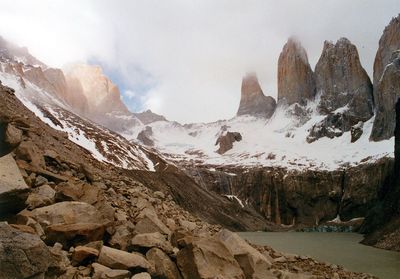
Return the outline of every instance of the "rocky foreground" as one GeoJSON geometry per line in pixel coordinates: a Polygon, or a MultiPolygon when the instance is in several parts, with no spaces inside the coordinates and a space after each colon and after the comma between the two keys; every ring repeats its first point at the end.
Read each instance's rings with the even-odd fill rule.
{"type": "Polygon", "coordinates": [[[0,150],[0,218],[0,278],[186,278],[375,278],[371,276],[347,271],[337,266],[318,262],[307,257],[279,253],[268,247],[256,247],[249,244],[234,233],[215,225],[211,225],[178,206],[171,195],[152,190],[120,169],[93,159],[88,152],[69,141],[64,133],[52,129],[27,110],[13,94],[13,89],[0,86],[0,139],[2,144],[0,150]]]}

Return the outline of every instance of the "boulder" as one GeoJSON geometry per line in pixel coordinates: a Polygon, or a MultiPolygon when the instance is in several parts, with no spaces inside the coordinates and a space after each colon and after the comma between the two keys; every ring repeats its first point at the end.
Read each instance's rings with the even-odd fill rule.
{"type": "Polygon", "coordinates": [[[245,115],[249,115],[257,117],[261,117],[270,118],[273,114],[276,107],[276,103],[275,99],[269,96],[265,96],[261,88],[257,78],[256,74],[252,73],[248,73],[242,80],[241,94],[241,98],[237,116],[245,115]]]}
{"type": "Polygon", "coordinates": [[[364,124],[361,120],[359,123],[351,127],[351,131],[350,129],[351,135],[351,143],[353,143],[355,142],[362,136],[363,132],[363,124],[364,124]]]}
{"type": "Polygon", "coordinates": [[[92,205],[99,201],[100,197],[100,190],[96,187],[92,185],[85,183],[77,183],[65,182],[57,185],[56,189],[56,201],[78,201],[85,202],[92,205]]]}
{"type": "Polygon", "coordinates": [[[28,196],[29,188],[26,184],[15,161],[11,155],[7,155],[0,158],[0,216],[11,213],[15,213],[19,211],[25,207],[25,202],[28,196]]]}
{"type": "Polygon", "coordinates": [[[230,230],[223,229],[215,236],[218,240],[222,241],[229,250],[239,264],[244,273],[246,278],[259,279],[268,278],[272,278],[273,274],[269,271],[271,264],[266,257],[257,250],[251,246],[237,234],[229,231],[230,230]]]}
{"type": "Polygon", "coordinates": [[[27,278],[31,278],[34,276],[43,276],[46,272],[52,261],[52,257],[48,248],[42,240],[36,235],[19,231],[11,227],[5,223],[0,223],[0,278],[16,279],[27,278]]]}
{"type": "Polygon", "coordinates": [[[150,249],[151,248],[156,247],[163,250],[165,252],[169,254],[171,254],[173,249],[172,245],[167,241],[166,236],[158,232],[157,232],[152,233],[136,234],[131,241],[132,248],[139,251],[146,251],[150,249]]]}
{"type": "Polygon", "coordinates": [[[220,154],[223,154],[229,150],[233,148],[233,143],[236,142],[241,141],[242,139],[242,137],[240,133],[238,132],[233,132],[225,131],[227,132],[223,132],[218,138],[215,144],[215,145],[219,145],[219,149],[216,152],[220,154]]]}
{"type": "Polygon", "coordinates": [[[102,240],[105,233],[105,227],[103,224],[95,223],[75,223],[71,224],[59,224],[48,226],[46,232],[46,236],[45,243],[52,244],[58,242],[62,244],[64,248],[68,248],[74,245],[80,245],[88,243],[94,241],[102,240]]]}
{"type": "Polygon", "coordinates": [[[150,208],[146,208],[139,214],[138,218],[139,220],[137,223],[135,227],[135,232],[139,234],[144,233],[160,232],[161,233],[167,235],[169,235],[171,232],[166,225],[161,222],[158,217],[154,210],[148,209],[150,208]]]}
{"type": "Polygon", "coordinates": [[[54,203],[55,201],[55,194],[56,192],[48,185],[44,185],[34,189],[33,190],[29,195],[26,201],[27,208],[31,210],[36,208],[50,205],[54,203]]]}
{"type": "Polygon", "coordinates": [[[284,102],[289,105],[296,103],[304,106],[308,100],[312,100],[315,96],[316,89],[314,75],[308,60],[307,53],[298,40],[294,38],[289,38],[282,51],[279,57],[278,64],[278,102],[284,102]]]}
{"type": "Polygon", "coordinates": [[[205,279],[220,278],[243,279],[245,278],[244,274],[239,265],[230,252],[222,242],[216,239],[210,238],[192,238],[190,242],[186,243],[186,246],[177,253],[177,260],[178,266],[184,279],[205,279]]]}
{"type": "Polygon", "coordinates": [[[41,224],[45,228],[51,225],[64,224],[91,223],[102,224],[104,221],[99,211],[93,206],[83,202],[79,202],[71,201],[69,202],[62,202],[58,203],[48,206],[35,209],[27,214],[41,224]]]}
{"type": "Polygon", "coordinates": [[[18,146],[21,143],[22,139],[22,131],[13,125],[14,124],[9,123],[7,126],[5,133],[5,142],[11,146],[14,147],[18,146]]]}
{"type": "Polygon", "coordinates": [[[150,268],[149,262],[141,255],[136,253],[131,253],[105,246],[103,246],[101,250],[99,255],[98,262],[103,265],[113,269],[124,269],[134,271],[146,270],[150,268]]]}
{"type": "Polygon", "coordinates": [[[113,247],[114,248],[122,250],[127,250],[130,245],[131,240],[133,236],[134,225],[129,221],[127,221],[123,224],[119,225],[115,227],[115,231],[112,235],[110,240],[109,241],[109,245],[113,247]]]}
{"type": "Polygon", "coordinates": [[[115,270],[110,269],[103,272],[101,276],[101,279],[126,279],[130,278],[131,272],[127,270],[123,270],[113,269],[115,270]]]}
{"type": "Polygon", "coordinates": [[[137,139],[145,145],[150,146],[154,146],[154,141],[152,138],[153,132],[151,127],[149,126],[147,126],[138,134],[137,139]]]}
{"type": "Polygon", "coordinates": [[[152,248],[146,253],[146,257],[149,262],[151,266],[150,273],[153,277],[157,278],[174,279],[180,279],[182,278],[176,265],[168,256],[168,255],[161,250],[157,248],[152,248]]]}
{"type": "MultiPolygon", "coordinates": [[[[394,136],[396,121],[395,105],[400,95],[400,51],[398,51],[393,53],[392,58],[387,65],[377,85],[375,85],[376,109],[376,114],[370,138],[375,141],[388,139],[394,136]]],[[[400,28],[399,26],[398,32],[400,32],[400,28]]]]}
{"type": "Polygon", "coordinates": [[[45,167],[45,161],[42,153],[38,147],[31,141],[22,141],[18,147],[15,152],[17,160],[18,159],[20,159],[26,161],[31,164],[34,168],[39,169],[44,169],[45,167]]]}
{"type": "Polygon", "coordinates": [[[100,279],[102,278],[102,274],[107,271],[110,271],[111,269],[105,266],[98,263],[93,263],[92,266],[93,272],[92,279],[100,279]]]}
{"type": "Polygon", "coordinates": [[[59,243],[55,243],[54,246],[49,249],[49,250],[54,261],[52,261],[50,265],[48,270],[47,275],[53,275],[58,276],[65,273],[71,266],[71,263],[68,257],[68,252],[63,250],[62,249],[62,245],[59,243]]]}
{"type": "Polygon", "coordinates": [[[75,247],[73,252],[72,255],[72,259],[75,263],[80,264],[89,259],[92,259],[98,257],[99,253],[99,252],[97,249],[85,246],[79,246],[75,247]]]}
{"type": "Polygon", "coordinates": [[[151,278],[150,274],[146,272],[142,272],[142,273],[135,274],[135,275],[130,278],[132,279],[151,279],[151,278]]]}

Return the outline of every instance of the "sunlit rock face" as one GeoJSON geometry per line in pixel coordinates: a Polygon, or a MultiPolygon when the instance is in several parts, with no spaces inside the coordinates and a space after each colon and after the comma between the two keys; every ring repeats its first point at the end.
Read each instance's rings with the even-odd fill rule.
{"type": "Polygon", "coordinates": [[[241,98],[237,116],[246,115],[250,115],[260,117],[270,118],[273,114],[276,107],[276,103],[275,99],[269,96],[265,96],[259,84],[257,76],[253,73],[248,73],[242,80],[241,94],[241,98]]]}
{"type": "Polygon", "coordinates": [[[87,102],[87,106],[83,107],[85,116],[94,121],[116,132],[123,132],[133,127],[141,124],[140,120],[130,112],[122,101],[120,92],[117,86],[103,74],[101,69],[99,66],[95,66],[83,64],[77,64],[66,70],[66,78],[70,92],[71,99],[75,104],[80,98],[87,102]]]}
{"type": "Polygon", "coordinates": [[[303,105],[309,100],[313,99],[315,95],[315,81],[313,72],[308,61],[307,53],[298,40],[294,38],[289,38],[288,42],[285,45],[279,57],[278,64],[278,102],[285,102],[289,105],[296,103],[303,105]]]}
{"type": "Polygon", "coordinates": [[[375,58],[374,67],[374,92],[376,117],[371,135],[371,140],[377,141],[390,138],[394,135],[395,121],[395,104],[400,95],[400,51],[400,15],[395,18],[394,17],[385,29],[379,42],[379,47],[375,58]]]}

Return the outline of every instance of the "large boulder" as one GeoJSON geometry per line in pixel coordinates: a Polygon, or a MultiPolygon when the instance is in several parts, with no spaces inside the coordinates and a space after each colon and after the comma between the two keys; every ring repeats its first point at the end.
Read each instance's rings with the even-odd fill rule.
{"type": "Polygon", "coordinates": [[[246,278],[258,279],[273,278],[273,274],[269,271],[271,264],[266,257],[259,252],[259,251],[252,247],[244,240],[238,235],[223,228],[216,236],[216,238],[222,241],[229,250],[239,264],[241,268],[244,272],[246,278]]]}
{"type": "Polygon", "coordinates": [[[265,96],[261,88],[256,75],[253,73],[249,73],[244,77],[242,81],[241,94],[241,98],[237,116],[246,115],[253,115],[251,116],[270,118],[273,114],[276,107],[276,103],[275,99],[269,96],[265,96]]]}
{"type": "Polygon", "coordinates": [[[104,245],[101,249],[98,260],[99,263],[110,268],[115,269],[124,269],[134,271],[141,271],[149,269],[150,265],[148,261],[141,255],[137,253],[131,253],[124,251],[105,246],[104,245]]]}
{"type": "Polygon", "coordinates": [[[224,154],[224,153],[233,148],[233,144],[234,142],[238,142],[242,140],[242,137],[240,133],[238,132],[234,132],[224,131],[218,138],[215,145],[219,145],[219,147],[217,151],[216,152],[220,154],[224,154]]]}
{"type": "Polygon", "coordinates": [[[171,244],[167,241],[166,236],[158,232],[153,232],[155,233],[149,233],[139,234],[135,235],[131,241],[131,244],[134,249],[140,251],[146,251],[150,249],[151,248],[156,247],[161,249],[165,252],[169,254],[171,254],[173,248],[171,244]]]}
{"type": "Polygon", "coordinates": [[[144,208],[138,217],[138,221],[136,224],[135,228],[135,232],[139,234],[144,233],[149,233],[158,232],[165,235],[169,235],[171,232],[167,226],[159,219],[156,213],[153,208],[144,208]]]}
{"type": "Polygon", "coordinates": [[[36,235],[22,232],[11,227],[5,223],[0,223],[0,278],[17,279],[39,277],[44,275],[52,262],[52,257],[48,248],[42,240],[36,235]]]}
{"type": "Polygon", "coordinates": [[[0,158],[0,216],[11,213],[15,213],[19,211],[25,207],[25,202],[28,196],[29,192],[29,188],[26,184],[15,161],[11,155],[7,155],[0,158]]]}
{"type": "Polygon", "coordinates": [[[188,279],[204,279],[221,278],[242,279],[246,278],[239,265],[230,252],[222,242],[216,239],[203,237],[204,238],[193,238],[183,241],[185,247],[178,252],[177,257],[177,262],[183,278],[188,279]]]}
{"type": "Polygon", "coordinates": [[[47,206],[53,204],[55,201],[55,194],[56,192],[48,185],[44,185],[34,189],[33,190],[28,197],[26,201],[27,207],[28,205],[28,209],[34,209],[40,207],[47,206]]]}
{"type": "Polygon", "coordinates": [[[150,273],[153,277],[157,278],[172,279],[180,279],[182,278],[176,265],[168,256],[168,255],[161,250],[157,248],[152,248],[146,253],[146,257],[149,262],[151,266],[150,273]]]}
{"type": "Polygon", "coordinates": [[[374,69],[374,94],[376,110],[375,108],[376,116],[371,135],[371,140],[377,141],[391,138],[394,134],[395,122],[395,104],[400,95],[399,78],[399,67],[400,33],[400,15],[390,21],[391,22],[385,29],[379,43],[379,47],[375,58],[374,69]]]}
{"type": "Polygon", "coordinates": [[[278,64],[278,102],[284,101],[289,105],[296,103],[303,105],[309,100],[313,99],[316,91],[314,75],[308,60],[307,53],[300,43],[300,42],[293,38],[289,38],[288,42],[285,45],[279,57],[278,64]]]}

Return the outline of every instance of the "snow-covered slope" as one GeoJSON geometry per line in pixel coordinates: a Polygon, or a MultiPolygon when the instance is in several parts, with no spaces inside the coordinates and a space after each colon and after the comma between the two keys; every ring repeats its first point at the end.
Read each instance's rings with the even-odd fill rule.
{"type": "Polygon", "coordinates": [[[19,77],[14,74],[4,72],[7,63],[2,62],[0,65],[0,79],[4,85],[8,86],[14,89],[16,95],[23,103],[28,108],[33,112],[44,122],[53,128],[65,132],[70,140],[90,151],[95,159],[106,162],[128,169],[136,169],[154,171],[154,163],[149,159],[148,152],[145,148],[131,143],[121,136],[72,112],[74,110],[54,95],[49,93],[28,81],[19,77]]]}
{"type": "MultiPolygon", "coordinates": [[[[393,157],[393,149],[394,143],[393,139],[377,142],[368,141],[371,131],[374,118],[364,123],[362,137],[355,142],[351,144],[351,135],[348,131],[341,136],[330,139],[325,137],[311,143],[306,141],[309,130],[313,125],[321,121],[324,117],[317,112],[318,99],[308,104],[309,117],[301,124],[299,118],[290,113],[292,107],[279,106],[270,120],[248,116],[236,117],[229,120],[205,124],[180,125],[172,122],[160,121],[149,124],[152,129],[152,134],[151,138],[154,142],[154,148],[163,153],[167,158],[187,165],[200,164],[216,166],[220,165],[229,166],[268,166],[285,167],[289,169],[323,169],[330,170],[366,162],[371,162],[385,156],[393,157]],[[215,152],[218,148],[216,141],[224,128],[232,132],[239,132],[242,137],[241,141],[233,143],[233,148],[222,155],[215,152]]],[[[134,127],[126,137],[134,141],[140,127],[134,127]]]]}

